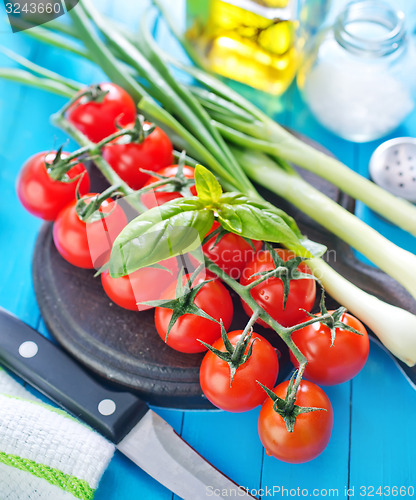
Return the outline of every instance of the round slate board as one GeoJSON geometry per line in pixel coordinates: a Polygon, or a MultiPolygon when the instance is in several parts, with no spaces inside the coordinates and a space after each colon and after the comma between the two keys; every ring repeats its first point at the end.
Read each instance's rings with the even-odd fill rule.
{"type": "MultiPolygon", "coordinates": [[[[125,310],[112,303],[102,289],[100,278],[94,278],[94,271],[79,269],[69,264],[59,255],[54,246],[52,236],[52,224],[43,225],[37,241],[33,259],[33,275],[35,291],[42,315],[48,329],[61,345],[83,364],[109,381],[138,392],[148,403],[160,406],[188,409],[210,409],[214,407],[203,396],[199,383],[199,366],[203,355],[180,354],[169,347],[161,340],[154,327],[152,311],[134,312],[125,310]]],[[[264,192],[266,197],[286,210],[296,218],[302,231],[312,239],[325,244],[336,251],[336,261],[331,263],[338,271],[365,290],[389,302],[410,310],[415,308],[415,303],[403,288],[382,272],[358,261],[349,247],[299,211],[282,200],[264,192]]],[[[341,194],[337,188],[308,172],[302,172],[303,176],[323,192],[352,211],[355,205],[352,199],[341,194]]],[[[270,330],[256,326],[256,331],[268,338],[279,351],[281,368],[278,379],[284,379],[291,369],[287,349],[278,336],[270,330]]],[[[241,307],[239,299],[234,295],[235,317],[232,328],[243,328],[247,318],[241,307]]],[[[103,180],[93,167],[93,190],[97,191],[104,187],[103,180]]],[[[323,150],[323,148],[307,139],[302,139],[323,150]]],[[[329,299],[328,306],[333,307],[338,305],[329,299]]]]}

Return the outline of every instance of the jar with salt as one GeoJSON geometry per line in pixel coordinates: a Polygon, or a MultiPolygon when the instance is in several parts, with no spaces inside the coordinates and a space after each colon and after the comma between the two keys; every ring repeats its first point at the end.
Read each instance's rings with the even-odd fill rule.
{"type": "Polygon", "coordinates": [[[363,142],[374,140],[384,136],[393,131],[414,108],[414,95],[416,72],[416,64],[415,51],[407,33],[404,14],[386,3],[376,0],[357,0],[348,4],[332,26],[319,34],[305,50],[303,62],[300,66],[297,77],[298,86],[305,101],[319,122],[334,133],[350,141],[363,142]]]}

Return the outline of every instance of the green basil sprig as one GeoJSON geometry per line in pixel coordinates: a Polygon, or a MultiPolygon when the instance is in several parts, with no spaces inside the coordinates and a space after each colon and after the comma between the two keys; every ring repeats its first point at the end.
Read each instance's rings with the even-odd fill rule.
{"type": "Polygon", "coordinates": [[[195,181],[199,198],[215,208],[218,220],[224,229],[237,234],[245,238],[282,244],[304,257],[314,257],[321,256],[327,251],[325,246],[307,239],[300,231],[294,219],[282,210],[265,201],[254,200],[240,193],[233,192],[223,193],[221,186],[213,174],[201,165],[197,165],[195,171],[195,181]]]}
{"type": "Polygon", "coordinates": [[[149,210],[132,220],[115,240],[110,261],[110,272],[113,277],[118,277],[169,258],[197,249],[212,226],[215,216],[224,229],[246,238],[281,244],[305,257],[322,255],[327,248],[305,239],[293,219],[284,212],[268,203],[251,199],[240,193],[223,193],[220,184],[212,173],[201,165],[197,165],[195,171],[195,181],[198,197],[176,199],[159,207],[149,210]]]}

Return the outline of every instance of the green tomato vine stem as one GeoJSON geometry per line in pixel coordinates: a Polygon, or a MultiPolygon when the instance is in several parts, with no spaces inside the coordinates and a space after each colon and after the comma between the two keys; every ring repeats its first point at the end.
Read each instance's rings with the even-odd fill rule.
{"type": "Polygon", "coordinates": [[[260,310],[259,305],[254,311],[252,315],[246,325],[239,339],[236,344],[235,349],[231,357],[231,362],[237,364],[241,358],[244,353],[245,345],[245,339],[252,329],[254,324],[259,316],[260,310]]]}
{"type": "MultiPolygon", "coordinates": [[[[108,138],[100,143],[96,144],[92,142],[66,119],[62,110],[51,116],[51,122],[66,133],[82,147],[77,152],[73,153],[79,155],[79,151],[88,152],[92,158],[96,166],[108,181],[110,185],[114,185],[118,186],[118,191],[124,195],[126,201],[135,209],[142,213],[148,209],[141,202],[138,196],[134,196],[137,192],[130,187],[113,169],[101,156],[101,149],[103,144],[108,138]]],[[[113,135],[116,136],[124,135],[126,131],[121,131],[113,135]]],[[[111,140],[115,138],[113,136],[111,140]]]]}
{"type": "MultiPolygon", "coordinates": [[[[94,156],[94,162],[110,184],[120,185],[119,190],[126,196],[133,194],[135,191],[127,185],[112,168],[101,156],[101,148],[99,145],[92,142],[65,118],[62,110],[51,116],[51,120],[54,125],[60,128],[79,144],[81,145],[81,149],[72,154],[72,159],[77,157],[81,154],[87,152],[92,156],[94,156]]],[[[118,136],[123,134],[117,132],[118,136]]]]}
{"type": "Polygon", "coordinates": [[[330,317],[330,313],[317,318],[313,318],[307,321],[289,328],[283,326],[274,319],[265,311],[261,308],[253,298],[248,287],[242,285],[237,281],[232,278],[209,258],[205,256],[205,260],[206,268],[215,274],[230,287],[233,291],[237,293],[242,300],[246,302],[251,309],[255,312],[250,319],[246,327],[250,328],[257,318],[261,319],[273,329],[283,340],[294,355],[299,364],[299,370],[296,378],[295,385],[296,390],[300,383],[304,369],[307,363],[307,359],[299,349],[292,339],[291,336],[293,332],[306,326],[323,320],[330,317]]]}

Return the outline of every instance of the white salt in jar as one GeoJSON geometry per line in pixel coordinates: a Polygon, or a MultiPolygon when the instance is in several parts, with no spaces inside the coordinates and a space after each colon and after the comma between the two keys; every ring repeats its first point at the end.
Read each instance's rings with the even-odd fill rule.
{"type": "Polygon", "coordinates": [[[404,15],[387,4],[377,0],[362,0],[350,3],[338,17],[333,26],[318,35],[306,49],[303,61],[298,72],[297,82],[304,99],[319,122],[334,133],[348,140],[362,142],[378,139],[393,131],[414,108],[414,93],[416,74],[416,59],[414,47],[410,44],[406,29],[404,15]]]}

